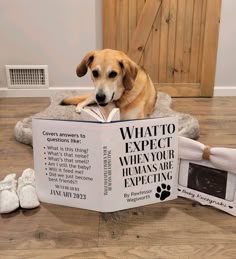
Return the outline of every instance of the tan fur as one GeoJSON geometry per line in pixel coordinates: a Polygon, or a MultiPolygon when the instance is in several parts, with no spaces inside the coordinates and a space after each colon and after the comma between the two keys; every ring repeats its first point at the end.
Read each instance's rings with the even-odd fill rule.
{"type": "Polygon", "coordinates": [[[123,52],[109,49],[104,50],[88,52],[75,71],[79,77],[83,76],[87,73],[88,67],[92,72],[92,78],[95,88],[95,92],[88,95],[70,97],[63,100],[63,104],[70,104],[77,105],[76,112],[80,112],[83,107],[96,102],[101,105],[106,109],[106,113],[111,108],[115,106],[120,108],[121,115],[121,119],[128,119],[145,118],[153,112],[157,95],[156,90],[148,74],[127,56],[123,52]],[[115,72],[115,77],[111,77],[112,73],[115,72]],[[96,76],[96,71],[98,72],[98,76],[96,76]],[[106,105],[111,103],[114,105],[106,105]]]}
{"type": "Polygon", "coordinates": [[[88,99],[91,95],[92,94],[87,94],[89,95],[77,96],[65,98],[63,101],[63,104],[67,104],[76,105],[88,99]]]}

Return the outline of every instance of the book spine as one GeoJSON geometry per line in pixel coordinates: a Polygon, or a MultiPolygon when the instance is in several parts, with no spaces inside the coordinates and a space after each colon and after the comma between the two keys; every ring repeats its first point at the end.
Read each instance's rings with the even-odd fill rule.
{"type": "Polygon", "coordinates": [[[105,126],[101,132],[102,132],[101,137],[102,139],[101,144],[102,142],[101,151],[102,157],[101,162],[102,160],[101,167],[101,172],[103,172],[101,179],[102,179],[102,184],[101,182],[102,190],[102,200],[101,211],[104,212],[109,212],[114,211],[114,205],[113,184],[113,176],[115,168],[113,167],[112,158],[114,152],[115,154],[115,148],[113,144],[112,137],[113,133],[112,128],[110,128],[108,124],[104,125],[101,126],[105,126]]]}

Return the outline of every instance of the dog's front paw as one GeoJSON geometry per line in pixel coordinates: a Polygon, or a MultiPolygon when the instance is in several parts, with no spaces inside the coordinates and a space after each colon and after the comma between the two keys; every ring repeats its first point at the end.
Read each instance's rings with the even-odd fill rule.
{"type": "Polygon", "coordinates": [[[78,105],[77,104],[76,111],[76,112],[80,114],[83,108],[82,106],[78,105]]]}

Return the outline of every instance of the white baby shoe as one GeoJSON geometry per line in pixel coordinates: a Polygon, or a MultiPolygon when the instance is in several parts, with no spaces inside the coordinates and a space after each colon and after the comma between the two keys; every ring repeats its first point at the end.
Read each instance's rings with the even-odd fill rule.
{"type": "Polygon", "coordinates": [[[20,206],[21,208],[30,209],[38,207],[40,204],[37,195],[35,187],[35,173],[33,169],[29,168],[24,170],[21,177],[19,177],[18,181],[18,185],[17,192],[20,202],[20,206]]]}
{"type": "Polygon", "coordinates": [[[16,174],[13,173],[8,175],[0,182],[0,214],[5,213],[9,213],[13,211],[19,207],[19,199],[16,192],[16,184],[17,182],[15,178],[16,178],[16,174]]]}

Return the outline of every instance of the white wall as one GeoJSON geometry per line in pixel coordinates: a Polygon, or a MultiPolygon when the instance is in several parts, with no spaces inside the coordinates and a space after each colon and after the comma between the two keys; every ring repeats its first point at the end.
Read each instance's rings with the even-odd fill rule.
{"type": "Polygon", "coordinates": [[[102,47],[101,18],[101,0],[42,0],[38,1],[26,0],[0,0],[0,89],[7,86],[5,71],[5,64],[44,64],[49,66],[49,81],[50,87],[56,87],[87,86],[91,85],[90,79],[86,77],[79,79],[76,75],[75,70],[78,63],[85,54],[88,51],[102,47]]]}
{"type": "MultiPolygon", "coordinates": [[[[5,69],[5,64],[45,64],[49,66],[49,78],[50,88],[65,87],[90,86],[91,82],[89,77],[77,78],[75,71],[75,67],[87,51],[94,49],[100,49],[102,46],[102,0],[42,0],[38,1],[28,0],[0,0],[0,96],[23,95],[36,95],[33,91],[28,92],[24,91],[8,91],[6,82],[5,69]]],[[[223,0],[218,51],[215,87],[215,95],[236,95],[236,17],[235,13],[236,7],[236,0],[223,0]]]]}
{"type": "Polygon", "coordinates": [[[236,95],[236,16],[235,12],[236,8],[236,0],[223,0],[222,3],[221,20],[220,29],[218,50],[217,63],[215,83],[215,95],[236,95]]]}

